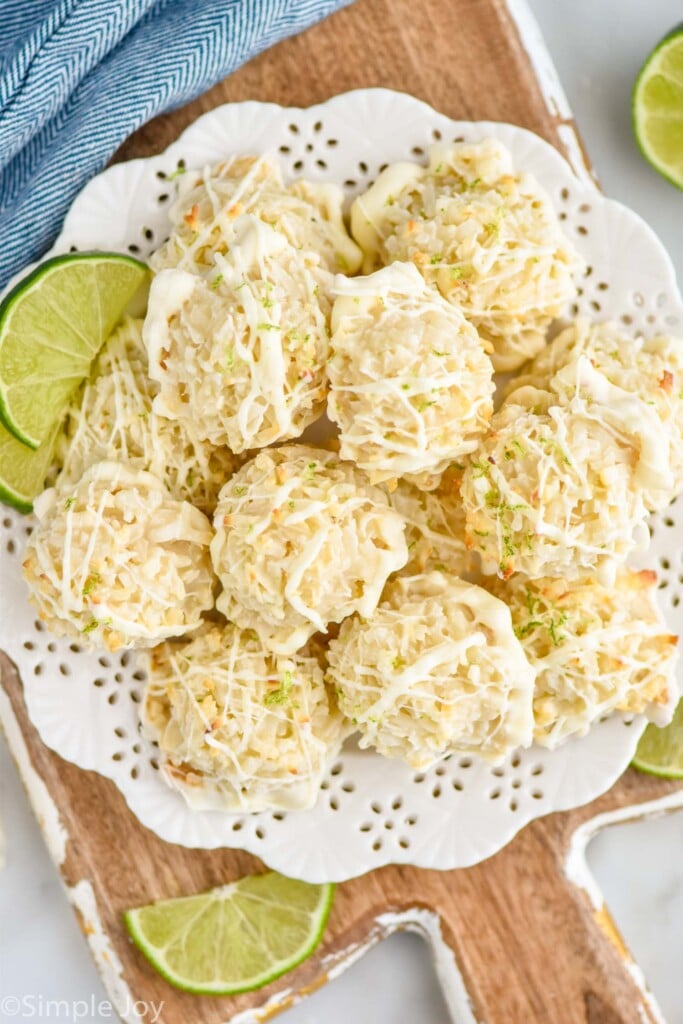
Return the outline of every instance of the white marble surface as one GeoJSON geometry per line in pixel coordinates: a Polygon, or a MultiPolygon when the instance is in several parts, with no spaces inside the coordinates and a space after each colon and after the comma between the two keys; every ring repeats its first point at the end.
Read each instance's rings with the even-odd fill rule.
{"type": "Polygon", "coordinates": [[[640,966],[668,1024],[682,1024],[683,1018],[683,891],[683,814],[682,810],[658,818],[609,828],[595,837],[588,850],[588,862],[594,876],[633,956],[640,966]]]}
{"type": "MultiPolygon", "coordinates": [[[[636,208],[652,225],[668,245],[679,272],[683,275],[683,195],[658,178],[640,159],[629,129],[629,98],[631,82],[646,53],[682,16],[680,0],[571,0],[532,0],[531,6],[541,26],[606,192],[636,208]]],[[[96,1023],[112,1018],[105,1005],[93,1012],[92,1003],[106,998],[4,746],[0,740],[0,803],[7,830],[5,870],[0,875],[0,1022],[37,1018],[96,1023]],[[13,1002],[1,1003],[7,996],[25,1000],[22,1011],[15,1014],[13,1002]]],[[[589,850],[589,862],[617,922],[657,996],[668,1024],[683,1024],[683,812],[643,823],[615,827],[596,837],[589,850]]],[[[400,934],[379,946],[339,979],[279,1019],[286,1024],[402,1024],[449,1024],[447,1014],[425,945],[415,936],[400,934]]]]}

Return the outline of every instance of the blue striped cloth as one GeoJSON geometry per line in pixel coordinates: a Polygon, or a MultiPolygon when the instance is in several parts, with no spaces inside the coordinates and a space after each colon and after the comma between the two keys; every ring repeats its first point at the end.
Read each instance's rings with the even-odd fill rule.
{"type": "Polygon", "coordinates": [[[0,0],[0,288],[24,265],[40,256],[51,244],[76,193],[104,165],[127,136],[153,116],[187,102],[270,45],[313,24],[350,0],[0,0]]]}

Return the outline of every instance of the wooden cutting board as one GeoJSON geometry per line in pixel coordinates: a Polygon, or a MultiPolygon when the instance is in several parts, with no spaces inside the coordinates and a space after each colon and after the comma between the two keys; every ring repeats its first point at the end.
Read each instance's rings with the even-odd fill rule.
{"type": "MultiPolygon", "coordinates": [[[[138,823],[111,782],[66,763],[44,746],[28,720],[20,682],[9,661],[1,656],[0,716],[35,809],[113,1001],[126,1020],[137,1020],[129,1010],[137,1000],[163,1005],[162,1024],[221,1024],[230,1020],[263,1021],[320,985],[364,948],[400,927],[421,930],[432,944],[446,994],[457,1024],[474,1021],[496,1024],[637,1024],[655,1020],[649,998],[598,895],[587,891],[581,851],[600,815],[620,809],[621,819],[646,813],[643,802],[657,800],[659,809],[683,805],[683,788],[630,772],[609,793],[588,807],[552,816],[528,826],[504,851],[475,868],[445,873],[390,866],[339,886],[324,942],[316,954],[293,973],[259,992],[228,999],[195,997],[172,990],[130,945],[120,919],[123,909],[156,899],[199,891],[261,868],[255,857],[236,851],[192,851],[162,842],[138,823]]],[[[201,113],[225,101],[255,99],[305,107],[355,87],[384,86],[411,92],[453,118],[505,120],[530,128],[569,154],[578,170],[582,155],[572,123],[552,83],[552,68],[516,0],[360,0],[317,27],[272,49],[192,103],[145,126],[121,147],[119,159],[158,153],[201,113]]]]}

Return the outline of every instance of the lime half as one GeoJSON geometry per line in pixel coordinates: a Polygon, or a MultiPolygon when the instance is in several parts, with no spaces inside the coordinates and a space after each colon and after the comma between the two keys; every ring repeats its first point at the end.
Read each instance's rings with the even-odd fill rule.
{"type": "Polygon", "coordinates": [[[260,988],[298,965],[312,953],[321,939],[330,910],[334,889],[333,885],[312,885],[269,872],[240,880],[195,896],[166,900],[125,912],[124,919],[133,941],[158,972],[176,987],[196,994],[228,995],[260,988]]]}
{"type": "Polygon", "coordinates": [[[42,492],[51,461],[57,431],[42,445],[36,450],[28,448],[0,425],[0,501],[12,506],[22,512],[30,512],[35,497],[42,492]]]}
{"type": "Polygon", "coordinates": [[[680,700],[670,725],[660,729],[652,724],[648,725],[639,742],[632,765],[640,771],[666,778],[676,779],[683,778],[683,700],[680,700]]]}
{"type": "Polygon", "coordinates": [[[638,75],[633,92],[633,121],[635,137],[644,156],[657,171],[678,187],[683,189],[683,24],[664,38],[648,58],[638,75]]]}
{"type": "Polygon", "coordinates": [[[0,306],[0,421],[20,442],[37,449],[50,435],[73,391],[88,374],[92,360],[135,296],[147,283],[149,272],[147,266],[132,258],[118,254],[78,253],[53,258],[41,264],[9,293],[0,306]]]}

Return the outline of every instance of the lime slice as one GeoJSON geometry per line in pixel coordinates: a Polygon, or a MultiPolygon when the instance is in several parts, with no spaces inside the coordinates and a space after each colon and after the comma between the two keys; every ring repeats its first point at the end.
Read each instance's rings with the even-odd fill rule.
{"type": "Polygon", "coordinates": [[[683,778],[683,700],[681,700],[676,709],[673,719],[669,725],[663,728],[659,728],[652,724],[647,726],[638,744],[632,765],[640,771],[666,778],[677,779],[683,778]]]}
{"type": "Polygon", "coordinates": [[[644,156],[656,170],[679,188],[683,188],[683,25],[680,25],[664,38],[648,58],[638,75],[633,92],[633,120],[635,137],[644,156]]]}
{"type": "Polygon", "coordinates": [[[9,293],[0,306],[0,421],[16,438],[32,448],[38,448],[50,435],[73,391],[88,374],[93,358],[132,300],[147,282],[149,272],[146,266],[133,258],[117,254],[79,253],[52,258],[41,264],[9,293]]]}
{"type": "Polygon", "coordinates": [[[334,889],[333,885],[312,885],[269,872],[240,880],[195,896],[166,900],[125,912],[124,919],[133,941],[158,972],[176,987],[197,994],[229,995],[260,988],[298,965],[312,953],[321,939],[330,910],[334,889]]]}
{"type": "Polygon", "coordinates": [[[43,489],[45,480],[50,466],[56,433],[54,429],[51,437],[36,450],[29,448],[0,426],[0,501],[12,506],[22,512],[31,512],[33,500],[43,489]]]}

